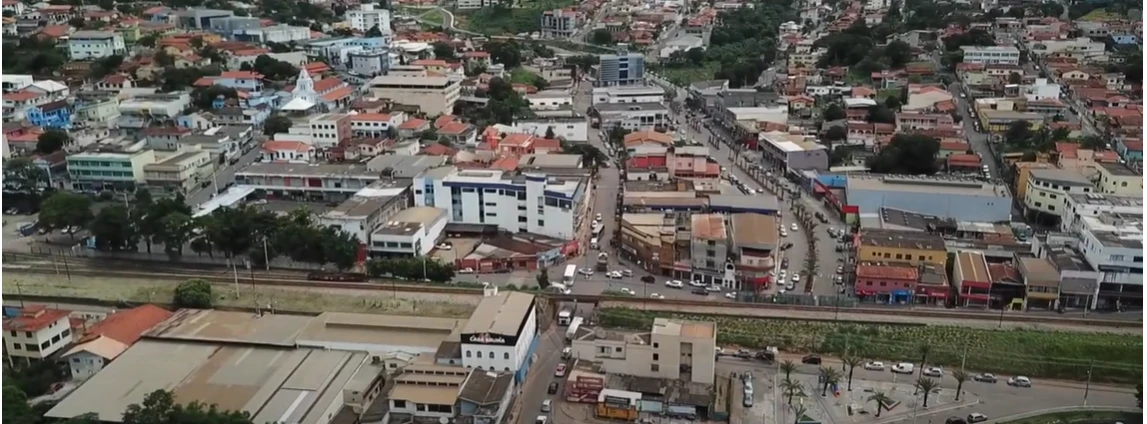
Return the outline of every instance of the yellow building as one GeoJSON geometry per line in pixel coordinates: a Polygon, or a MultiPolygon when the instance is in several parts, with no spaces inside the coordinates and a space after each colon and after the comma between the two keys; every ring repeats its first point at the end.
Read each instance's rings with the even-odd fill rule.
{"type": "Polygon", "coordinates": [[[1014,164],[1016,173],[1014,192],[1017,199],[1022,203],[1025,194],[1027,190],[1030,170],[1035,169],[1046,169],[1055,168],[1052,164],[1041,162],[1018,162],[1014,164]]]}
{"type": "Polygon", "coordinates": [[[140,28],[136,25],[132,25],[116,29],[116,32],[120,34],[124,40],[125,44],[132,45],[136,43],[141,37],[141,33],[140,28]]]}
{"type": "Polygon", "coordinates": [[[1095,164],[1094,168],[1098,171],[1098,180],[1096,184],[1100,192],[1125,196],[1138,196],[1143,194],[1143,177],[1137,174],[1125,165],[1118,163],[1108,163],[1102,162],[1095,164]]]}
{"type": "Polygon", "coordinates": [[[990,132],[997,133],[1005,133],[1011,124],[1018,121],[1027,121],[1031,123],[1031,130],[1037,130],[1043,125],[1044,117],[1038,113],[1024,112],[1019,112],[1008,110],[997,110],[980,108],[978,112],[982,127],[990,132]]]}
{"type": "Polygon", "coordinates": [[[860,232],[857,261],[862,262],[884,262],[907,263],[913,265],[932,264],[944,267],[947,262],[947,250],[944,240],[938,235],[912,231],[873,229],[860,232]]]}

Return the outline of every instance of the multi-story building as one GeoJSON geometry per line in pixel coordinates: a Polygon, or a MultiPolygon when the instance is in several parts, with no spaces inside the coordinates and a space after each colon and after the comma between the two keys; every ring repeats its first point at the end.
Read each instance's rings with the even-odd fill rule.
{"type": "Polygon", "coordinates": [[[608,131],[613,128],[620,128],[631,131],[636,131],[653,127],[666,128],[670,122],[669,109],[662,103],[602,103],[594,106],[602,129],[608,131]]]}
{"type": "Polygon", "coordinates": [[[1028,173],[1028,181],[1023,202],[1027,213],[1042,213],[1061,218],[1065,213],[1070,213],[1066,207],[1067,198],[1073,194],[1087,194],[1095,191],[1093,184],[1076,170],[1068,169],[1030,169],[1028,173]]]}
{"type": "Polygon", "coordinates": [[[30,75],[7,74],[2,76],[2,93],[8,93],[18,91],[28,87],[34,83],[34,77],[30,75]]]}
{"type": "Polygon", "coordinates": [[[816,142],[807,137],[778,131],[761,133],[759,147],[763,151],[765,156],[764,160],[794,171],[812,170],[827,171],[829,166],[829,156],[827,147],[816,142]]]}
{"type": "Polygon", "coordinates": [[[154,150],[147,149],[134,152],[85,152],[69,155],[66,160],[68,172],[72,185],[72,190],[88,192],[99,192],[104,190],[125,191],[132,192],[137,186],[146,183],[144,167],[156,161],[154,150]]]}
{"type": "Polygon", "coordinates": [[[371,137],[382,138],[389,137],[392,128],[394,128],[406,121],[406,114],[401,112],[397,112],[391,113],[362,113],[350,115],[350,124],[351,132],[354,137],[371,137]]]}
{"type": "Polygon", "coordinates": [[[498,4],[501,2],[498,0],[455,0],[455,7],[460,10],[479,9],[479,8],[490,7],[498,4]]]}
{"type": "Polygon", "coordinates": [[[50,309],[42,305],[29,305],[20,311],[18,316],[3,320],[3,338],[5,354],[11,358],[18,358],[29,361],[46,359],[72,342],[73,336],[70,324],[69,311],[56,309],[50,309]]]}
{"type": "Polygon", "coordinates": [[[416,257],[428,255],[434,249],[448,222],[446,211],[442,209],[430,207],[412,207],[404,210],[387,219],[385,224],[374,229],[371,234],[368,249],[372,254],[379,254],[389,256],[407,256],[416,257]]]}
{"type": "Polygon", "coordinates": [[[148,190],[155,196],[161,197],[174,196],[178,194],[188,194],[197,188],[202,181],[209,181],[217,162],[212,160],[212,156],[208,151],[198,150],[193,150],[176,154],[155,163],[145,165],[143,169],[148,190]]]}
{"type": "Polygon", "coordinates": [[[582,14],[575,9],[560,9],[548,10],[543,12],[540,18],[540,23],[541,33],[543,38],[566,38],[570,37],[576,33],[581,19],[582,14]]]}
{"type": "Polygon", "coordinates": [[[655,318],[650,332],[637,334],[605,333],[596,337],[574,340],[572,344],[572,354],[574,358],[601,364],[602,370],[608,373],[666,380],[675,380],[712,385],[715,380],[716,344],[717,329],[713,322],[672,320],[665,318],[655,318]]]}
{"type": "Polygon", "coordinates": [[[1104,193],[1125,196],[1141,195],[1143,192],[1143,176],[1122,163],[1097,162],[1095,167],[1098,172],[1098,179],[1095,183],[1100,193],[1104,193]]]}
{"type": "Polygon", "coordinates": [[[271,42],[278,43],[288,43],[309,40],[311,31],[309,27],[303,26],[293,26],[282,24],[250,29],[245,29],[235,30],[230,33],[231,37],[238,41],[257,43],[262,44],[271,42]]]}
{"type": "Polygon", "coordinates": [[[533,361],[533,356],[538,344],[537,339],[538,331],[536,301],[533,295],[521,292],[508,292],[498,293],[496,289],[489,291],[476,308],[461,333],[462,362],[465,367],[494,372],[507,372],[514,373],[516,382],[523,381],[533,361]]]}
{"type": "Polygon", "coordinates": [[[933,264],[946,267],[947,261],[947,247],[941,235],[902,230],[870,229],[860,232],[857,248],[857,260],[863,262],[899,262],[918,266],[924,264],[933,264]]]}
{"type": "Polygon", "coordinates": [[[956,263],[953,268],[953,281],[957,289],[959,302],[964,305],[982,305],[987,306],[991,300],[993,281],[988,265],[984,256],[981,252],[971,251],[961,251],[956,254],[956,263]]]}
{"type": "Polygon", "coordinates": [[[1064,206],[1064,212],[1061,216],[1060,231],[1071,233],[1077,233],[1082,229],[1082,217],[1096,217],[1105,212],[1124,214],[1132,214],[1144,211],[1144,204],[1142,196],[1122,196],[1109,194],[1087,193],[1072,193],[1067,195],[1064,206]]]}
{"type": "Polygon", "coordinates": [[[911,301],[916,291],[916,286],[919,281],[919,271],[917,267],[904,264],[883,264],[868,262],[857,263],[855,274],[855,284],[857,295],[866,297],[870,296],[875,297],[878,303],[895,303],[911,301]]]}
{"type": "Polygon", "coordinates": [[[1019,65],[1020,55],[1018,48],[1011,46],[962,46],[963,58],[964,63],[1000,64],[1013,65],[1019,65]]]}
{"type": "Polygon", "coordinates": [[[950,114],[937,114],[914,112],[904,112],[896,115],[896,126],[900,131],[921,130],[927,130],[941,128],[951,128],[955,123],[950,114]]]}
{"type": "Polygon", "coordinates": [[[850,175],[846,182],[847,200],[850,205],[857,207],[860,214],[878,214],[882,208],[890,208],[964,221],[983,222],[1006,222],[1011,220],[1011,196],[1007,188],[1001,183],[973,178],[887,175],[850,175]]]}
{"type": "Polygon", "coordinates": [[[369,246],[373,241],[372,233],[375,229],[389,221],[409,205],[409,192],[410,184],[405,180],[394,180],[386,179],[372,183],[333,209],[322,214],[317,218],[320,225],[338,228],[350,234],[363,245],[369,246]]]}
{"type": "Polygon", "coordinates": [[[1082,227],[1079,233],[1079,250],[1089,264],[1100,274],[1096,302],[1091,306],[1112,309],[1121,307],[1134,308],[1141,308],[1144,282],[1143,275],[1143,220],[1141,211],[1132,214],[1102,213],[1098,216],[1082,218],[1082,227]]]}
{"type": "Polygon", "coordinates": [[[577,238],[579,231],[589,219],[590,194],[588,181],[583,177],[561,178],[529,173],[521,175],[497,170],[461,170],[450,167],[441,167],[428,170],[414,179],[414,205],[446,209],[451,223],[494,224],[509,232],[528,232],[568,240],[577,238]]]}
{"type": "Polygon", "coordinates": [[[729,256],[730,235],[723,215],[717,214],[694,214],[691,218],[690,264],[693,270],[693,281],[699,281],[708,285],[719,284],[725,287],[733,286],[732,278],[728,278],[728,282],[723,281],[725,277],[726,265],[731,263],[729,256]]]}
{"type": "Polygon", "coordinates": [[[530,134],[536,137],[544,137],[550,129],[556,136],[572,142],[583,142],[588,141],[589,123],[581,116],[571,116],[565,117],[538,118],[515,121],[514,127],[518,130],[512,132],[518,132],[530,134]]]}
{"type": "Polygon", "coordinates": [[[287,199],[325,201],[344,201],[381,178],[380,174],[369,170],[361,165],[327,164],[263,163],[254,163],[235,173],[235,184],[251,186],[256,189],[265,191],[269,197],[287,199]]]}
{"type": "Polygon", "coordinates": [[[384,36],[391,33],[390,16],[390,11],[384,8],[377,8],[372,4],[362,4],[359,9],[346,11],[346,19],[352,29],[363,32],[368,32],[371,28],[378,27],[384,36]]]}
{"type": "Polygon", "coordinates": [[[210,29],[214,20],[234,17],[234,12],[229,10],[225,10],[201,8],[189,8],[182,10],[177,10],[174,14],[180,27],[188,29],[210,29]]]}
{"type": "Polygon", "coordinates": [[[165,123],[173,124],[191,104],[190,94],[184,92],[142,95],[121,101],[119,105],[119,112],[120,116],[117,122],[119,128],[131,131],[138,131],[150,126],[158,126],[165,123]]]}
{"type": "Polygon", "coordinates": [[[592,93],[592,104],[596,105],[606,103],[660,103],[665,101],[665,90],[659,87],[653,86],[637,85],[633,86],[594,87],[592,93]]]}
{"type": "Polygon", "coordinates": [[[639,53],[624,53],[622,54],[610,54],[600,55],[598,69],[598,77],[594,85],[598,86],[639,85],[644,83],[644,57],[639,53]]]}
{"type": "Polygon", "coordinates": [[[460,96],[460,81],[449,77],[425,76],[408,77],[402,76],[379,76],[370,81],[369,86],[372,94],[376,97],[390,100],[397,104],[416,106],[427,116],[433,116],[452,113],[455,104],[460,96]]]}
{"type": "Polygon", "coordinates": [[[76,31],[70,35],[67,42],[69,54],[72,60],[92,60],[122,54],[127,50],[122,36],[116,32],[108,31],[76,31]]]}
{"type": "Polygon", "coordinates": [[[573,103],[573,95],[567,91],[555,89],[541,91],[537,93],[525,95],[525,99],[530,103],[530,109],[536,111],[551,111],[565,109],[572,109],[573,103]]]}
{"type": "Polygon", "coordinates": [[[374,77],[385,74],[390,67],[389,54],[389,49],[377,49],[379,50],[349,52],[347,55],[349,64],[349,71],[355,74],[365,76],[374,77]]]}
{"type": "Polygon", "coordinates": [[[1074,59],[1081,63],[1094,60],[1103,59],[1106,55],[1106,44],[1101,41],[1094,41],[1089,38],[1083,37],[1063,40],[1043,40],[1031,44],[1030,50],[1032,54],[1042,57],[1053,57],[1074,59]]]}
{"type": "Polygon", "coordinates": [[[338,113],[329,113],[316,116],[310,119],[309,123],[311,131],[312,141],[312,145],[318,148],[330,148],[339,145],[339,143],[350,139],[352,134],[351,115],[338,113]]]}

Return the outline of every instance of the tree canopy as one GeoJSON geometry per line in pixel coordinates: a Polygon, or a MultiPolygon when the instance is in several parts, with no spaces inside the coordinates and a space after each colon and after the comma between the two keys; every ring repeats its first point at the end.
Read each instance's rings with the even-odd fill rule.
{"type": "Polygon", "coordinates": [[[892,174],[932,175],[938,171],[936,160],[939,149],[939,141],[932,137],[916,134],[896,134],[888,145],[882,147],[877,155],[869,159],[868,166],[873,173],[892,174]]]}
{"type": "Polygon", "coordinates": [[[50,154],[58,151],[62,149],[71,142],[71,138],[66,131],[55,129],[49,129],[37,137],[36,152],[43,154],[50,154]]]}

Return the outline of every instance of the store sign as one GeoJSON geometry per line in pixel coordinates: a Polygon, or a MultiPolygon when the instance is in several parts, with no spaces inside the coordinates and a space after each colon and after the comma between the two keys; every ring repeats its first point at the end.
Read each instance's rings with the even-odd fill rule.
{"type": "Polygon", "coordinates": [[[504,336],[487,333],[468,334],[462,339],[466,342],[472,344],[501,345],[513,345],[513,343],[504,336]]]}

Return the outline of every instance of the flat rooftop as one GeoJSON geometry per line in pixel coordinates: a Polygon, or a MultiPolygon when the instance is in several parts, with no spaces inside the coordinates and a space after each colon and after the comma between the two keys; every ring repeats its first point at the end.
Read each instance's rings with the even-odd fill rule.
{"type": "Polygon", "coordinates": [[[780,207],[776,196],[765,193],[760,193],[751,196],[743,194],[715,195],[708,195],[710,207],[717,211],[728,209],[734,212],[751,211],[761,212],[760,213],[777,211],[780,207]]]}
{"type": "Polygon", "coordinates": [[[368,84],[370,88],[404,88],[427,87],[439,87],[444,88],[452,84],[451,79],[447,77],[427,76],[378,76],[371,80],[368,84]]]}
{"type": "Polygon", "coordinates": [[[968,195],[1007,198],[1010,194],[1006,186],[1000,183],[973,178],[943,177],[915,176],[904,176],[890,175],[886,176],[870,175],[849,175],[845,186],[849,190],[893,191],[956,195],[968,195]]]}
{"type": "Polygon", "coordinates": [[[373,234],[396,235],[412,235],[420,229],[428,226],[445,216],[446,212],[444,209],[422,206],[418,206],[405,209],[396,214],[386,223],[374,230],[373,234]]]}
{"type": "Polygon", "coordinates": [[[385,345],[394,346],[396,351],[411,347],[422,348],[424,352],[434,352],[441,343],[452,338],[456,339],[469,320],[457,319],[395,315],[325,312],[313,319],[300,334],[299,339],[311,342],[334,343],[342,343],[354,345],[385,345]]]}
{"type": "MultiPolygon", "coordinates": [[[[141,403],[146,395],[157,390],[170,390],[180,403],[196,401],[216,405],[223,410],[244,411],[251,415],[253,422],[284,422],[306,424],[318,424],[327,420],[327,406],[340,397],[356,373],[363,367],[368,354],[361,352],[250,346],[246,345],[223,346],[213,343],[151,340],[140,340],[51,409],[45,416],[53,418],[69,418],[93,412],[104,422],[121,422],[123,412],[128,405],[141,403]]],[[[355,388],[363,392],[370,387],[355,388]]]]}
{"type": "Polygon", "coordinates": [[[1136,207],[1142,208],[1144,204],[1143,197],[1127,196],[1122,196],[1110,194],[1090,193],[1073,193],[1067,194],[1075,203],[1083,205],[1108,206],[1136,207]]]}
{"type": "Polygon", "coordinates": [[[463,332],[466,334],[485,333],[507,336],[517,336],[519,330],[527,318],[527,314],[531,312],[534,302],[534,295],[518,292],[502,292],[497,295],[483,298],[473,313],[463,332]]]}
{"type": "Polygon", "coordinates": [[[653,324],[652,333],[656,334],[676,336],[686,338],[714,338],[716,335],[716,330],[715,323],[709,322],[695,321],[675,320],[664,318],[656,318],[653,324]]]}
{"type": "Polygon", "coordinates": [[[752,247],[753,246],[769,245],[776,246],[778,242],[778,234],[777,219],[773,216],[751,213],[734,214],[731,218],[732,229],[731,233],[736,245],[752,247]]]}
{"type": "Polygon", "coordinates": [[[1097,216],[1082,216],[1083,225],[1104,247],[1117,247],[1131,249],[1143,249],[1143,215],[1122,213],[1104,212],[1097,216]]]}
{"type": "Polygon", "coordinates": [[[1120,163],[1101,162],[1098,164],[1108,172],[1116,176],[1138,176],[1141,175],[1137,173],[1124,164],[1120,163]]]}
{"type": "Polygon", "coordinates": [[[167,340],[240,343],[284,347],[294,347],[296,338],[309,323],[312,317],[295,315],[269,314],[261,316],[246,312],[192,309],[181,309],[170,318],[158,324],[144,334],[143,337],[167,340]]]}
{"type": "Polygon", "coordinates": [[[724,216],[717,214],[696,214],[691,216],[691,233],[694,238],[705,240],[726,240],[728,237],[727,230],[725,225],[724,216]]]}
{"type": "Polygon", "coordinates": [[[580,168],[582,163],[582,156],[571,154],[533,154],[523,156],[519,162],[519,168],[523,167],[546,168],[580,168]]]}
{"type": "Polygon", "coordinates": [[[938,251],[946,251],[946,245],[942,237],[935,234],[931,234],[908,230],[871,229],[860,232],[860,240],[861,246],[887,247],[906,249],[914,249],[938,251]]]}
{"type": "Polygon", "coordinates": [[[1078,172],[1073,170],[1057,169],[1030,169],[1029,174],[1031,179],[1036,180],[1048,181],[1054,184],[1074,186],[1091,186],[1092,182],[1078,172]]]}
{"type": "Polygon", "coordinates": [[[668,108],[662,103],[645,103],[599,103],[593,107],[600,112],[607,113],[643,112],[656,111],[667,112],[668,108]]]}
{"type": "Polygon", "coordinates": [[[358,164],[307,164],[285,163],[269,163],[257,162],[249,165],[236,173],[236,175],[272,175],[294,177],[298,176],[309,177],[332,177],[336,178],[344,177],[372,178],[376,179],[380,177],[380,173],[369,171],[366,165],[358,164]]]}

